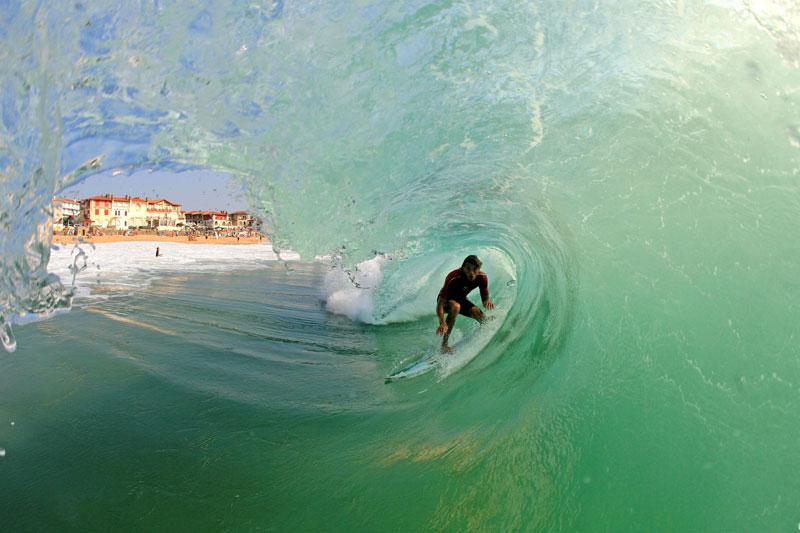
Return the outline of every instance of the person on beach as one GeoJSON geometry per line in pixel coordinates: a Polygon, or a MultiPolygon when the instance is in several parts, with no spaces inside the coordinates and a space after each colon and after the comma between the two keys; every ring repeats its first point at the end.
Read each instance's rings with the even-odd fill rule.
{"type": "Polygon", "coordinates": [[[437,300],[436,312],[439,319],[439,325],[435,333],[443,337],[441,347],[442,353],[449,353],[453,350],[447,343],[456,319],[459,314],[472,318],[481,323],[485,322],[486,318],[483,312],[466,297],[475,287],[479,288],[483,306],[488,310],[492,310],[494,306],[489,296],[488,287],[488,276],[480,270],[482,263],[476,255],[469,255],[464,259],[461,268],[452,271],[447,275],[443,286],[438,295],[437,300]],[[445,321],[445,313],[447,313],[447,317],[445,321]]]}

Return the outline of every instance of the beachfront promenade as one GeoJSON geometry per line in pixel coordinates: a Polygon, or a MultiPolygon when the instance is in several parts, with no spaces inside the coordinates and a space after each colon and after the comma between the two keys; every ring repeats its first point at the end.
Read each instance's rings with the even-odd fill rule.
{"type": "Polygon", "coordinates": [[[254,233],[249,236],[225,236],[203,235],[169,235],[165,233],[163,234],[104,235],[72,235],[54,234],[52,244],[71,244],[80,242],[93,243],[136,242],[173,242],[193,244],[266,244],[270,242],[266,236],[254,233]]]}
{"type": "Polygon", "coordinates": [[[54,197],[52,203],[53,229],[53,241],[56,245],[78,242],[131,242],[142,241],[165,242],[178,242],[194,244],[256,244],[269,242],[260,231],[260,220],[246,211],[227,212],[223,211],[183,211],[181,205],[166,199],[153,199],[107,194],[79,200],[54,197]]]}

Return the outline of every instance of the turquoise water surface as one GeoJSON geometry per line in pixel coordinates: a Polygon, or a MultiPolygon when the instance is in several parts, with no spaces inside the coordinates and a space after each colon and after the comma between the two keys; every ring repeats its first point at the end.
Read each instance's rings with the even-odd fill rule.
{"type": "MultiPolygon", "coordinates": [[[[300,2],[268,0],[198,5],[194,2],[0,3],[0,339],[9,352],[0,359],[0,478],[2,521],[23,528],[150,528],[391,530],[790,531],[800,525],[800,419],[798,179],[800,156],[800,9],[791,1],[621,2],[446,1],[300,2]],[[301,261],[218,266],[212,271],[159,270],[152,282],[122,289],[108,276],[87,291],[51,265],[48,213],[51,196],[97,172],[126,174],[145,169],[211,168],[232,173],[252,208],[265,218],[276,248],[297,251],[301,261]],[[418,379],[384,386],[384,376],[435,345],[434,300],[445,274],[471,252],[482,256],[498,308],[491,328],[458,322],[461,347],[442,369],[418,379]]],[[[148,271],[143,260],[131,259],[129,267],[148,271]]]]}

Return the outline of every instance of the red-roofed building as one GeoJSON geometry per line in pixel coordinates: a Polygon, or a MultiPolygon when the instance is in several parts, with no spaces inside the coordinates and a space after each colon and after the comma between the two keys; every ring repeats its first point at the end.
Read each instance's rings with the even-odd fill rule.
{"type": "Polygon", "coordinates": [[[213,227],[213,212],[209,211],[187,211],[185,215],[187,225],[197,227],[213,227]]]}
{"type": "Polygon", "coordinates": [[[104,228],[109,227],[112,217],[113,219],[112,210],[113,195],[103,195],[101,196],[96,196],[81,200],[80,205],[80,213],[81,225],[88,226],[96,226],[104,228]]]}
{"type": "Polygon", "coordinates": [[[106,194],[85,199],[81,201],[81,217],[83,225],[124,230],[132,228],[147,228],[167,230],[177,230],[185,225],[185,218],[180,205],[165,199],[157,199],[151,200],[134,197],[106,194]]]}
{"type": "Polygon", "coordinates": [[[186,222],[197,227],[202,227],[210,229],[227,229],[231,227],[229,220],[228,213],[224,211],[191,211],[185,213],[186,222]]]}
{"type": "Polygon", "coordinates": [[[181,205],[164,199],[147,200],[147,220],[149,225],[154,228],[170,230],[177,230],[185,226],[186,222],[185,215],[181,209],[181,205]]]}

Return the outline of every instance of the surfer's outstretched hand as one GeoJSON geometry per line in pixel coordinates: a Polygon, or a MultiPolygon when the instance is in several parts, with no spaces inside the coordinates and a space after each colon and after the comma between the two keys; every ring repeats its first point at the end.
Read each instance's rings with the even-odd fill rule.
{"type": "Polygon", "coordinates": [[[440,336],[444,335],[448,331],[448,327],[446,323],[441,323],[437,329],[436,334],[440,336]]]}
{"type": "Polygon", "coordinates": [[[487,299],[484,303],[484,307],[489,310],[493,310],[494,309],[494,305],[491,299],[487,299]]]}

